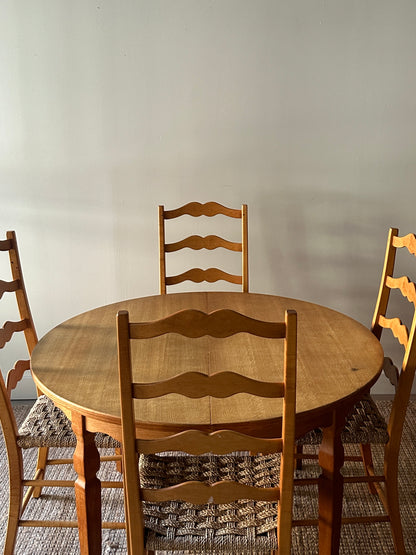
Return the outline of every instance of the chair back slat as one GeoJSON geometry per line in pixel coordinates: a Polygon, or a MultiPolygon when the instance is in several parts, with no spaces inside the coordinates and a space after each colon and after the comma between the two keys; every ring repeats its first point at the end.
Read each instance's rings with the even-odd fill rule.
{"type": "Polygon", "coordinates": [[[218,398],[224,398],[236,394],[245,392],[254,395],[261,396],[267,398],[276,398],[284,396],[285,387],[283,382],[264,382],[253,379],[234,372],[226,371],[228,372],[218,372],[210,376],[199,372],[186,372],[169,379],[153,383],[136,383],[132,384],[134,397],[140,399],[145,399],[154,398],[173,393],[180,394],[190,398],[201,398],[206,396],[210,396],[218,398]]]}
{"type": "Polygon", "coordinates": [[[242,205],[241,209],[229,208],[215,202],[208,202],[204,204],[197,202],[191,202],[179,208],[166,211],[163,205],[159,206],[159,259],[160,281],[160,294],[166,294],[166,287],[189,281],[196,283],[224,281],[236,285],[241,285],[243,292],[248,292],[248,216],[247,205],[242,205]],[[241,241],[231,241],[216,234],[208,235],[204,237],[193,234],[178,241],[172,242],[166,240],[166,230],[165,221],[180,217],[184,215],[199,217],[203,216],[210,217],[220,215],[241,220],[241,241]],[[167,269],[166,254],[176,252],[184,249],[199,250],[203,249],[214,250],[220,248],[241,253],[241,275],[218,268],[194,268],[172,275],[168,275],[167,269]]]}
{"type": "Polygon", "coordinates": [[[399,378],[399,371],[396,365],[395,365],[390,357],[384,357],[383,364],[383,371],[386,376],[389,380],[391,384],[392,385],[397,389],[399,378]]]}
{"type": "MultiPolygon", "coordinates": [[[[4,240],[0,240],[0,251],[9,251],[13,248],[12,245],[12,240],[8,238],[4,240]]],[[[12,232],[7,232],[10,233],[12,232]]]]}
{"type": "Polygon", "coordinates": [[[196,283],[200,283],[204,282],[213,283],[221,280],[238,285],[242,283],[242,277],[234,274],[232,274],[216,268],[200,269],[202,268],[194,268],[178,275],[166,277],[166,285],[175,285],[187,281],[191,281],[196,283]]]}
{"type": "Polygon", "coordinates": [[[208,335],[217,338],[225,338],[240,333],[247,333],[266,338],[284,338],[286,334],[286,324],[282,322],[269,322],[258,320],[228,309],[219,309],[208,314],[198,310],[190,309],[177,312],[165,318],[151,322],[129,323],[129,334],[132,339],[143,339],[152,338],[169,333],[177,333],[190,338],[196,338],[208,335]]]}
{"type": "Polygon", "coordinates": [[[231,503],[239,499],[251,499],[257,501],[277,502],[280,497],[280,487],[268,488],[256,487],[230,481],[221,481],[211,485],[197,481],[189,481],[177,485],[159,489],[142,489],[142,497],[143,501],[154,502],[161,502],[168,501],[174,498],[198,505],[210,503],[220,504],[231,503]]]}
{"type": "Polygon", "coordinates": [[[9,396],[11,395],[11,391],[15,388],[21,379],[22,379],[25,372],[30,369],[30,360],[18,360],[14,365],[12,369],[10,369],[7,375],[6,386],[9,396]]]}
{"type": "Polygon", "coordinates": [[[282,451],[283,443],[281,438],[259,438],[228,430],[221,430],[210,433],[206,433],[199,430],[188,430],[174,435],[162,438],[149,440],[145,439],[136,439],[136,450],[142,454],[151,454],[156,452],[177,451],[184,451],[189,454],[198,455],[211,452],[221,455],[236,451],[248,451],[252,454],[262,453],[263,454],[278,453],[282,451]]]}
{"type": "Polygon", "coordinates": [[[2,349],[11,339],[15,333],[23,331],[28,327],[28,322],[25,320],[21,320],[19,321],[6,321],[0,329],[0,349],[2,349]]]}
{"type": "Polygon", "coordinates": [[[406,348],[408,344],[408,330],[406,325],[402,323],[402,321],[398,318],[385,318],[384,316],[380,315],[378,322],[383,328],[391,330],[395,338],[406,348]]]}
{"type": "Polygon", "coordinates": [[[234,218],[242,218],[242,211],[238,209],[234,209],[226,207],[216,202],[208,202],[203,204],[198,202],[191,202],[179,208],[165,211],[165,219],[171,219],[179,217],[183,215],[189,215],[195,217],[205,216],[210,217],[218,215],[223,215],[234,218]]]}
{"type": "Polygon", "coordinates": [[[213,250],[217,248],[225,248],[225,249],[237,252],[242,252],[242,243],[230,241],[215,235],[210,235],[203,237],[199,235],[193,235],[180,241],[173,243],[165,244],[165,252],[174,252],[185,248],[189,248],[195,250],[207,249],[208,250],[213,250]]]}
{"type": "Polygon", "coordinates": [[[410,281],[407,276],[402,276],[398,278],[394,278],[390,276],[387,276],[386,281],[386,285],[391,289],[399,289],[403,296],[407,298],[409,302],[412,302],[416,307],[416,288],[414,283],[410,281]]]}
{"type": "Polygon", "coordinates": [[[399,248],[406,247],[408,250],[410,254],[416,255],[416,238],[415,234],[410,233],[405,236],[401,237],[395,235],[393,238],[392,242],[394,247],[399,248]]]}
{"type": "Polygon", "coordinates": [[[5,292],[16,292],[19,288],[19,280],[7,281],[0,280],[0,301],[5,292]]]}

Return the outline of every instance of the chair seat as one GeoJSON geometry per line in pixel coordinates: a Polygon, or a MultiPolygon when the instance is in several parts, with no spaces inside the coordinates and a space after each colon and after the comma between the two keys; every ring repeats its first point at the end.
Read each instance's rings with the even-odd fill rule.
{"type": "MultiPolygon", "coordinates": [[[[379,411],[371,396],[367,395],[353,407],[353,409],[347,418],[345,426],[341,434],[343,444],[364,444],[368,443],[377,444],[386,444],[389,438],[386,421],[379,411]]],[[[322,429],[318,428],[311,431],[296,441],[296,445],[320,445],[323,436],[322,429]]]]}
{"type": "MultiPolygon", "coordinates": [[[[70,420],[67,417],[59,408],[55,406],[52,400],[46,396],[43,395],[38,397],[26,418],[19,429],[17,443],[21,448],[44,447],[76,447],[76,437],[72,429],[70,420]]],[[[113,448],[120,447],[120,443],[104,433],[97,433],[95,436],[96,446],[102,448],[113,448]]]]}
{"type": "MultiPolygon", "coordinates": [[[[277,548],[276,526],[278,510],[276,504],[262,501],[241,500],[228,504],[215,504],[199,505],[178,501],[155,503],[143,502],[146,531],[146,547],[150,550],[159,551],[179,550],[212,553],[266,553],[277,548]]],[[[212,483],[222,480],[232,480],[261,487],[278,486],[279,478],[280,456],[274,454],[265,456],[220,456],[216,455],[192,456],[174,456],[140,455],[140,468],[141,486],[145,488],[158,488],[171,486],[184,481],[203,479],[207,483],[212,483]]]]}

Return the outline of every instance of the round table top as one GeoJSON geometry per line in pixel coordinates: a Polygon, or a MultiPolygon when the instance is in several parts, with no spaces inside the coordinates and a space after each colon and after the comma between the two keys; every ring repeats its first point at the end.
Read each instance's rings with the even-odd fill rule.
{"type": "MultiPolygon", "coordinates": [[[[378,340],[366,327],[345,315],[325,307],[304,301],[276,296],[236,292],[194,292],[152,296],[128,300],[94,309],[74,317],[54,328],[41,339],[32,354],[32,371],[36,385],[70,416],[72,411],[81,412],[91,423],[91,431],[102,431],[118,435],[110,426],[120,426],[116,329],[116,315],[119,310],[128,310],[132,322],[156,320],[186,307],[209,312],[222,308],[229,308],[255,318],[283,322],[285,309],[295,309],[298,314],[297,419],[305,430],[321,422],[322,416],[333,408],[351,405],[378,379],[383,361],[383,350],[378,340]]],[[[227,370],[236,371],[265,381],[282,380],[283,341],[257,338],[242,333],[226,339],[207,338],[191,339],[172,334],[149,340],[136,340],[131,343],[135,381],[158,381],[189,370],[211,373],[227,370]]],[[[266,435],[275,433],[275,426],[281,419],[281,404],[274,399],[261,399],[242,394],[225,399],[204,398],[196,400],[173,394],[159,399],[136,401],[136,418],[146,437],[146,430],[171,433],[190,426],[210,430],[221,428],[228,424],[249,433],[261,427],[266,435]]]]}

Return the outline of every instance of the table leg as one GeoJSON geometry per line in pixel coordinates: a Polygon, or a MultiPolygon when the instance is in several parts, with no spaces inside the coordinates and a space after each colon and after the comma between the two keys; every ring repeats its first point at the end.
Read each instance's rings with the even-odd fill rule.
{"type": "Polygon", "coordinates": [[[322,473],[319,479],[318,487],[319,495],[319,553],[335,555],[339,552],[341,525],[342,504],[343,498],[343,477],[340,471],[344,462],[344,450],[341,439],[341,434],[345,421],[345,415],[339,413],[334,411],[332,417],[332,423],[323,429],[323,438],[319,453],[319,463],[321,467],[322,473]]]}
{"type": "Polygon", "coordinates": [[[85,423],[85,417],[79,414],[72,413],[72,427],[77,438],[77,444],[74,455],[74,468],[78,475],[75,485],[75,492],[77,512],[80,547],[80,551],[82,555],[95,555],[101,553],[101,484],[96,475],[100,466],[100,457],[94,439],[94,434],[86,430],[85,423]]]}

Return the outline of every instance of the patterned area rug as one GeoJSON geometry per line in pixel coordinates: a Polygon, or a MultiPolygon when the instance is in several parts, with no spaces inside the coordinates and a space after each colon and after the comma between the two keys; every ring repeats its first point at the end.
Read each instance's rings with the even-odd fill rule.
{"type": "MultiPolygon", "coordinates": [[[[405,541],[408,554],[416,552],[416,454],[416,401],[412,401],[409,407],[402,445],[400,461],[400,492],[405,541]]],[[[19,530],[15,555],[53,555],[57,554],[74,555],[79,553],[77,529],[24,528],[19,530]]],[[[342,531],[340,553],[344,555],[363,554],[394,554],[389,525],[383,523],[367,525],[343,526],[342,531]]],[[[74,494],[72,490],[48,489],[46,494],[30,503],[25,514],[29,518],[76,519],[74,494]]],[[[344,489],[344,514],[349,516],[361,514],[370,508],[381,511],[380,503],[368,493],[365,485],[346,485],[344,489]]],[[[8,475],[5,449],[2,436],[0,442],[0,549],[2,549],[7,520],[8,488],[8,475]]],[[[314,517],[317,513],[317,487],[295,489],[294,518],[314,517]]],[[[316,527],[295,528],[293,535],[293,554],[308,555],[318,554],[317,540],[318,536],[316,527]]],[[[103,490],[103,519],[124,521],[122,490],[103,490]]],[[[102,549],[104,554],[127,554],[124,530],[104,530],[102,549]]],[[[100,479],[116,480],[120,478],[113,463],[107,463],[100,473],[100,479]]],[[[319,471],[318,466],[312,464],[305,464],[301,475],[316,475],[319,471]]],[[[25,467],[30,470],[35,464],[35,454],[28,451],[25,454],[25,467]]],[[[24,417],[28,409],[26,405],[16,405],[15,410],[18,422],[24,417]]],[[[390,401],[378,401],[378,405],[383,414],[387,415],[391,405],[390,401]]],[[[53,471],[54,477],[68,479],[67,470],[60,470],[56,466],[53,471]]],[[[382,450],[376,453],[376,463],[382,461],[382,450]]]]}
{"type": "MultiPolygon", "coordinates": [[[[416,401],[412,401],[409,405],[403,434],[399,465],[399,490],[402,520],[406,550],[408,554],[416,554],[416,528],[415,524],[416,514],[416,401]]],[[[345,555],[395,555],[389,523],[373,523],[375,524],[342,525],[340,554],[345,555]]],[[[366,484],[344,484],[343,516],[358,516],[368,514],[384,513],[383,508],[377,497],[369,494],[366,484]]],[[[299,527],[294,529],[292,537],[293,553],[305,555],[310,554],[318,554],[318,533],[316,527],[299,527]]],[[[317,488],[302,488],[295,489],[294,508],[294,518],[311,518],[317,514],[317,488]]],[[[382,474],[383,448],[381,447],[373,450],[376,471],[382,474]]],[[[377,401],[377,405],[384,417],[388,418],[391,406],[391,401],[377,401]]],[[[301,471],[315,475],[319,475],[319,468],[312,464],[301,471]]],[[[345,474],[353,474],[357,464],[351,463],[345,463],[345,474]]],[[[345,449],[345,454],[357,454],[347,445],[345,449]]]]}

